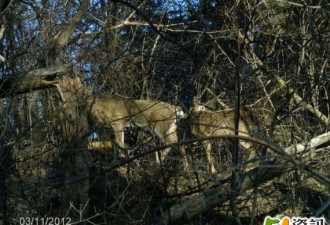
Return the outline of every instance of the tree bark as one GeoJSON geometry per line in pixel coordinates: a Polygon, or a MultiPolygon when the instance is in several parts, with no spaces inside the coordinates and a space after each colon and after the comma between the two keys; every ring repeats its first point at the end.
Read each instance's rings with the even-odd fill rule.
{"type": "Polygon", "coordinates": [[[61,107],[60,117],[63,137],[64,147],[61,153],[61,163],[62,177],[67,185],[64,188],[61,201],[61,216],[68,215],[75,221],[83,220],[87,217],[88,211],[88,204],[89,180],[86,179],[77,183],[69,184],[71,180],[85,178],[89,176],[89,171],[88,167],[90,160],[90,155],[88,149],[88,143],[87,139],[89,131],[89,127],[87,115],[87,103],[85,93],[80,81],[79,78],[73,79],[64,77],[61,81],[56,82],[55,85],[60,93],[61,99],[60,103],[61,107]],[[79,210],[79,213],[72,209],[72,205],[79,210]]]}

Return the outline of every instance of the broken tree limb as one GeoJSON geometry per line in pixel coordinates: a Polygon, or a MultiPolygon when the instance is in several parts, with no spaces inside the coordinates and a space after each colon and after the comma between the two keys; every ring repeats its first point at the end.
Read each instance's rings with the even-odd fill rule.
{"type": "Polygon", "coordinates": [[[285,148],[285,151],[286,153],[291,155],[297,153],[305,153],[311,150],[312,149],[314,149],[319,146],[330,141],[330,132],[326,132],[328,133],[324,133],[313,138],[305,144],[301,143],[285,148]]]}
{"type": "Polygon", "coordinates": [[[50,67],[42,68],[30,71],[22,75],[10,77],[6,76],[0,78],[0,98],[8,97],[29,92],[40,89],[43,89],[53,87],[52,82],[56,76],[61,76],[66,74],[70,72],[72,66],[69,64],[64,65],[52,66],[50,67]]]}
{"type": "MultiPolygon", "coordinates": [[[[175,222],[186,220],[209,210],[224,203],[229,200],[231,190],[229,181],[220,186],[202,192],[195,197],[182,203],[176,204],[163,213],[153,221],[153,224],[166,224],[177,223],[175,222]]],[[[295,169],[295,167],[288,164],[288,159],[285,157],[281,158],[273,158],[256,168],[246,173],[239,176],[236,183],[238,193],[244,193],[253,188],[257,179],[259,185],[273,179],[281,176],[285,173],[295,169]]],[[[330,132],[327,132],[316,137],[310,140],[307,145],[309,149],[315,148],[329,141],[330,137],[330,132]]],[[[298,144],[287,148],[283,151],[278,147],[270,145],[271,149],[277,152],[283,152],[287,154],[287,152],[292,152],[292,149],[296,149],[300,153],[305,153],[306,151],[298,144]]],[[[329,178],[322,176],[323,182],[328,186],[330,183],[329,178]]],[[[244,139],[255,139],[248,137],[241,137],[244,139]]],[[[307,168],[302,168],[298,166],[302,170],[307,168]]],[[[295,162],[292,163],[297,166],[295,162]]]]}

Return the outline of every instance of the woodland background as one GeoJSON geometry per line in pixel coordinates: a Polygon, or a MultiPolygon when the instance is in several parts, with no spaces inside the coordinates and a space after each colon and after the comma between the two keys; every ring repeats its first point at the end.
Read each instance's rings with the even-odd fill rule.
{"type": "MultiPolygon", "coordinates": [[[[74,224],[225,224],[262,224],[265,215],[307,216],[329,216],[329,160],[330,76],[329,72],[330,4],[325,0],[292,1],[280,0],[239,0],[235,1],[155,0],[133,1],[115,0],[79,0],[33,1],[1,0],[0,6],[0,224],[18,224],[21,217],[71,217],[74,224]],[[203,147],[189,134],[189,119],[179,123],[179,134],[181,143],[188,153],[193,165],[188,171],[182,169],[182,156],[174,150],[170,162],[163,165],[154,165],[154,154],[146,154],[162,144],[147,132],[137,129],[127,129],[130,145],[137,146],[130,161],[113,162],[113,151],[105,146],[90,146],[91,142],[106,143],[113,138],[111,131],[83,120],[88,132],[68,139],[61,131],[61,105],[57,90],[48,83],[64,76],[82,78],[85,86],[93,89],[92,95],[107,95],[125,99],[155,99],[181,106],[187,113],[195,100],[203,103],[213,110],[248,107],[252,112],[259,131],[255,131],[254,157],[246,157],[246,151],[232,147],[230,140],[212,138],[213,154],[217,164],[218,174],[210,174],[205,168],[203,147]],[[231,159],[238,149],[238,164],[231,159]]],[[[76,119],[85,118],[88,111],[81,109],[80,98],[70,104],[77,108],[76,119]]]]}

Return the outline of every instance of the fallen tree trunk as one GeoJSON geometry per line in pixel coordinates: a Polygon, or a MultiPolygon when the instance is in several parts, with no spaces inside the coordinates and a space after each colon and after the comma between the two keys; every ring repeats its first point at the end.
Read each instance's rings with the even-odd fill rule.
{"type": "MultiPolygon", "coordinates": [[[[231,186],[230,181],[222,185],[213,189],[202,192],[198,196],[183,203],[173,206],[156,219],[153,224],[170,224],[175,223],[179,221],[187,220],[195,216],[207,211],[216,206],[222,204],[230,199],[231,191],[231,186]]],[[[249,172],[238,177],[236,185],[237,187],[237,193],[241,193],[253,188],[255,184],[256,179],[258,179],[258,183],[261,184],[281,175],[286,172],[288,172],[293,169],[286,164],[278,164],[275,166],[271,163],[262,165],[263,169],[256,168],[249,172]]]]}
{"type": "Polygon", "coordinates": [[[64,65],[52,66],[50,67],[37,69],[18,76],[5,76],[0,78],[0,98],[3,98],[30,92],[35,90],[49,88],[54,86],[49,82],[54,80],[56,76],[61,76],[66,74],[70,72],[72,66],[69,64],[64,65]]]}
{"type": "MultiPolygon", "coordinates": [[[[297,153],[307,153],[306,148],[310,150],[319,146],[330,140],[330,132],[318,136],[309,141],[304,149],[302,149],[300,144],[288,147],[282,151],[285,157],[280,157],[274,158],[268,161],[254,169],[246,173],[239,176],[236,183],[238,194],[245,193],[255,187],[255,185],[260,185],[272,179],[277,178],[290,171],[296,168],[308,171],[305,166],[297,166],[294,159],[293,160],[288,160],[287,156],[287,152],[291,153],[294,148],[297,153]],[[294,166],[289,164],[290,161],[294,164],[294,166]]],[[[176,223],[180,221],[186,220],[209,210],[224,203],[230,199],[231,191],[231,184],[229,180],[228,182],[222,185],[205,191],[196,196],[196,197],[184,202],[173,206],[154,220],[153,224],[167,224],[176,223]]],[[[330,183],[329,179],[322,176],[315,179],[321,179],[328,187],[330,183]]],[[[273,149],[277,147],[271,146],[271,148],[277,152],[281,152],[281,149],[273,149]]]]}

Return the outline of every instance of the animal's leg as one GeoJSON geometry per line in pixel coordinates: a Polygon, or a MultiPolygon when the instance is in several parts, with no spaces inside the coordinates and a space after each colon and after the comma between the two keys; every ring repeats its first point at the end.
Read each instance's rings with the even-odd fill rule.
{"type": "Polygon", "coordinates": [[[119,157],[125,157],[123,153],[117,149],[121,148],[121,149],[125,148],[124,135],[124,130],[122,129],[117,129],[119,130],[115,130],[115,141],[117,145],[116,147],[115,145],[114,151],[115,159],[117,159],[119,157]]]}
{"type": "Polygon", "coordinates": [[[208,164],[207,167],[213,175],[214,172],[215,174],[216,172],[216,171],[212,158],[211,146],[211,142],[207,140],[203,142],[203,146],[205,147],[206,156],[207,164],[208,164]]]}
{"type": "MultiPolygon", "coordinates": [[[[163,143],[167,145],[169,144],[176,143],[178,141],[178,137],[176,131],[177,131],[177,127],[175,123],[173,123],[170,127],[165,137],[162,137],[159,135],[163,141],[163,143]]],[[[170,152],[171,151],[171,147],[168,147],[163,150],[160,155],[160,160],[163,161],[164,161],[167,156],[170,152]]],[[[159,162],[159,155],[156,160],[158,164],[159,162]]]]}
{"type": "Polygon", "coordinates": [[[183,161],[184,169],[187,170],[189,166],[188,158],[187,153],[185,149],[185,146],[181,145],[183,146],[179,146],[179,149],[181,153],[183,156],[183,161]]]}

